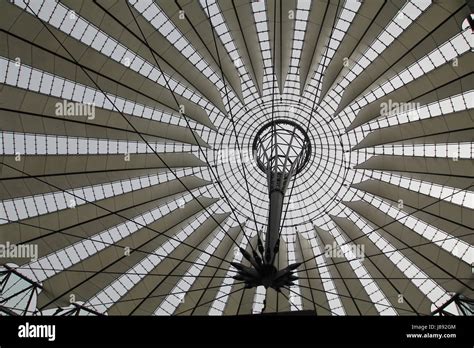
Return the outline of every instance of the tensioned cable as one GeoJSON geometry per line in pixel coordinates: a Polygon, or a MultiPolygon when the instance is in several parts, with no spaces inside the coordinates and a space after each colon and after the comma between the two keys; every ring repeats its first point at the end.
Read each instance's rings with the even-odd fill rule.
{"type": "MultiPolygon", "coordinates": [[[[292,179],[293,181],[292,187],[290,191],[290,195],[288,197],[287,203],[284,214],[282,222],[279,228],[278,239],[280,239],[283,228],[283,221],[285,221],[291,199],[291,195],[292,195],[296,180],[296,173],[292,179]]],[[[316,96],[315,96],[308,121],[306,129],[306,133],[308,133],[312,118],[315,111],[316,101],[316,96]]],[[[338,16],[338,11],[340,3],[340,0],[338,2],[336,9],[330,36],[329,35],[328,48],[330,39],[331,41],[332,34],[335,28],[335,24],[338,16]]],[[[318,86],[316,92],[319,87],[319,85],[324,77],[325,70],[324,70],[320,79],[318,82],[318,86]]],[[[325,65],[327,56],[325,55],[323,64],[323,68],[325,65]]],[[[326,9],[326,13],[330,5],[329,2],[326,9]]],[[[344,159],[342,162],[345,163],[344,159]]]]}
{"type": "MultiPolygon", "coordinates": [[[[236,128],[234,121],[234,117],[231,104],[230,103],[229,94],[227,89],[227,85],[223,70],[215,33],[210,13],[209,6],[207,0],[206,1],[206,8],[209,21],[213,38],[213,40],[217,56],[219,69],[220,69],[221,77],[224,87],[224,94],[226,97],[229,110],[230,118],[235,139],[239,155],[240,159],[241,157],[242,151],[240,145],[236,128]]],[[[243,175],[245,182],[250,204],[256,231],[258,235],[258,230],[257,220],[255,215],[255,211],[250,190],[246,173],[245,167],[241,160],[239,160],[242,167],[243,175]]],[[[246,237],[249,244],[253,252],[255,251],[248,238],[246,237]]]]}
{"type": "MultiPolygon", "coordinates": [[[[384,231],[404,245],[409,249],[413,251],[420,256],[432,264],[436,267],[456,280],[464,286],[472,290],[472,288],[466,283],[462,281],[457,277],[455,276],[435,262],[430,259],[423,254],[416,250],[414,246],[410,246],[401,239],[395,236],[391,233],[385,230],[384,231]]],[[[378,227],[374,229],[370,232],[353,239],[350,239],[346,242],[340,245],[341,246],[347,245],[347,244],[364,237],[366,237],[380,229],[383,229],[388,226],[398,221],[394,219],[394,220],[388,223],[378,227]]],[[[462,189],[457,192],[453,192],[452,194],[442,198],[438,199],[431,203],[423,207],[417,209],[412,212],[405,215],[405,217],[409,216],[428,207],[441,201],[451,196],[467,189],[474,185],[469,185],[466,189],[462,189]]],[[[306,262],[314,259],[319,256],[324,255],[324,253],[319,254],[306,260],[302,262],[306,262]]],[[[395,249],[396,252],[398,249],[395,249]]]]}
{"type": "MultiPolygon", "coordinates": [[[[0,219],[8,222],[9,223],[15,223],[44,230],[48,230],[54,232],[51,234],[58,233],[68,236],[80,239],[81,240],[90,240],[90,241],[118,248],[123,249],[123,247],[113,243],[106,242],[101,240],[93,239],[93,237],[86,237],[62,231],[58,231],[43,227],[25,223],[17,221],[12,221],[4,218],[0,218],[0,219]]],[[[181,259],[159,254],[154,252],[150,252],[136,248],[130,248],[130,252],[134,251],[142,253],[149,255],[152,255],[170,259],[180,261],[181,259]]],[[[37,239],[41,239],[44,238],[44,234],[43,236],[37,237],[25,242],[18,243],[17,245],[26,244],[37,239]]],[[[181,221],[177,224],[166,230],[162,232],[158,232],[158,237],[169,231],[172,228],[182,223],[181,221]]],[[[191,263],[197,265],[206,266],[209,264],[203,264],[195,262],[184,260],[184,262],[191,263]]],[[[28,265],[25,265],[17,267],[20,268],[36,269],[28,265]]],[[[226,260],[210,254],[206,254],[216,258],[221,261],[221,262],[226,260]]],[[[64,269],[60,271],[67,272],[75,272],[76,270],[64,269]]],[[[212,268],[217,268],[220,270],[226,270],[226,269],[208,265],[212,268]]],[[[40,268],[38,270],[52,270],[54,269],[40,268]]],[[[165,236],[171,239],[175,237],[165,236]]],[[[74,227],[68,227],[64,230],[69,229],[74,227]]],[[[154,238],[148,241],[150,242],[154,240],[154,238]]],[[[193,247],[192,245],[188,245],[189,247],[193,247]]],[[[195,250],[200,251],[196,248],[195,250]]],[[[188,218],[189,220],[192,216],[188,218]]],[[[195,213],[195,215],[199,213],[195,213]]],[[[184,242],[181,244],[185,244],[184,242]]],[[[44,256],[47,257],[48,255],[44,256]]]]}
{"type": "MultiPolygon", "coordinates": [[[[217,224],[221,229],[228,236],[232,239],[233,243],[239,246],[233,238],[223,229],[221,225],[207,209],[177,175],[161,157],[156,151],[146,140],[143,136],[133,125],[117,107],[110,98],[100,87],[83,67],[79,65],[77,61],[74,57],[64,45],[54,34],[50,29],[44,22],[40,20],[40,22],[62,47],[71,57],[75,62],[94,84],[117,111],[126,121],[134,131],[159,159],[176,178],[189,193],[193,198],[217,224]]],[[[92,202],[87,202],[123,218],[129,221],[129,219],[119,215],[92,202]]],[[[24,2],[29,10],[39,19],[35,12],[31,8],[28,3],[24,2]]],[[[28,176],[28,173],[24,172],[13,167],[9,166],[9,167],[22,173],[28,176]]],[[[55,186],[38,178],[34,179],[39,180],[51,186],[55,187],[55,186]]],[[[153,230],[147,226],[141,226],[151,230],[153,230]]],[[[228,260],[224,260],[223,261],[230,263],[228,260]]],[[[212,257],[216,257],[213,255],[208,253],[212,257]]],[[[61,190],[61,189],[57,187],[56,188],[61,190]]],[[[192,128],[191,131],[193,133],[192,128]]]]}
{"type": "MultiPolygon", "coordinates": [[[[171,93],[172,97],[179,109],[180,105],[175,95],[174,91],[171,87],[169,82],[169,78],[166,78],[160,65],[155,55],[157,53],[152,49],[147,40],[128,2],[126,1],[127,8],[129,9],[130,13],[133,18],[135,23],[143,38],[143,41],[139,38],[126,26],[114,16],[106,9],[104,8],[94,0],[93,2],[106,13],[118,23],[136,37],[140,41],[147,46],[151,53],[153,57],[157,67],[164,79],[168,89],[171,93]]],[[[221,190],[224,197],[236,219],[237,223],[242,226],[238,219],[236,215],[235,210],[230,202],[227,197],[223,189],[210,164],[191,126],[190,126],[188,118],[185,112],[180,113],[185,121],[187,126],[190,130],[193,137],[198,145],[200,150],[204,157],[209,169],[221,190]]],[[[233,241],[235,244],[235,240],[231,237],[225,232],[233,241]]],[[[145,143],[147,141],[141,136],[141,137],[145,143]]],[[[153,152],[158,156],[158,152],[154,151],[153,152]]],[[[243,228],[244,233],[245,235],[245,228],[243,228]]],[[[130,126],[132,124],[129,122],[130,126]]]]}

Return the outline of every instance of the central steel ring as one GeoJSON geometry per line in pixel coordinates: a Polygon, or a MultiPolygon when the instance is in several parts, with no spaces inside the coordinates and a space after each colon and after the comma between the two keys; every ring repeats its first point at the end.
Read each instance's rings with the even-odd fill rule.
{"type": "Polygon", "coordinates": [[[266,174],[269,172],[294,175],[299,173],[309,161],[311,154],[311,145],[310,140],[305,130],[299,125],[291,120],[279,119],[267,123],[256,133],[252,148],[252,152],[258,166],[266,174]]]}

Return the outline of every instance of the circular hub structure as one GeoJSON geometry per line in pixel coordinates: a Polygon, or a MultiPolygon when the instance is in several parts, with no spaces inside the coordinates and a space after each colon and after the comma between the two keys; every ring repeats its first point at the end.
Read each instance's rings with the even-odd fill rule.
{"type": "Polygon", "coordinates": [[[283,174],[287,176],[291,176],[300,172],[308,162],[311,154],[311,146],[309,138],[306,132],[301,126],[294,122],[289,120],[275,120],[264,125],[256,134],[253,144],[253,154],[259,168],[266,174],[272,173],[279,174],[283,174]]]}

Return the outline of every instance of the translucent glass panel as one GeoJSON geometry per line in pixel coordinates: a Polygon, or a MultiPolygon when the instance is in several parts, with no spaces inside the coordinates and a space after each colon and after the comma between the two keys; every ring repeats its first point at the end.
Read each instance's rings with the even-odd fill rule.
{"type": "Polygon", "coordinates": [[[73,11],[62,4],[52,0],[46,0],[42,2],[31,2],[27,4],[22,0],[15,0],[14,4],[32,14],[56,28],[80,41],[112,59],[159,84],[164,87],[169,87],[176,93],[197,103],[203,98],[195,91],[193,91],[164,73],[157,67],[147,61],[84,19],[80,17],[73,11]]]}
{"type": "MultiPolygon", "coordinates": [[[[33,315],[37,309],[35,307],[37,294],[41,290],[32,283],[3,267],[0,267],[0,284],[2,291],[0,296],[0,300],[2,300],[2,307],[12,311],[18,315],[33,315]]],[[[2,311],[0,311],[0,316],[8,315],[2,311]]]]}
{"type": "Polygon", "coordinates": [[[474,90],[470,90],[460,94],[439,100],[425,105],[421,105],[418,107],[408,111],[403,111],[393,115],[380,117],[361,127],[365,130],[372,130],[394,126],[445,115],[466,110],[473,109],[474,107],[474,90]]]}
{"type": "Polygon", "coordinates": [[[356,61],[354,65],[341,82],[341,87],[344,88],[368,67],[370,63],[374,61],[388,46],[402,34],[405,29],[409,26],[431,5],[431,1],[427,0],[410,0],[405,4],[387,26],[379,35],[361,57],[356,61]]]}
{"type": "Polygon", "coordinates": [[[224,86],[219,77],[210,67],[201,55],[197,52],[186,38],[153,0],[137,1],[139,0],[128,0],[130,4],[132,4],[136,10],[144,16],[152,26],[158,30],[168,41],[186,57],[188,61],[192,63],[198,70],[202,72],[204,78],[208,79],[220,89],[224,86]]]}
{"type": "Polygon", "coordinates": [[[321,279],[322,284],[324,288],[325,294],[323,295],[327,297],[328,302],[332,315],[344,315],[345,311],[343,307],[339,296],[331,275],[327,266],[327,262],[323,251],[325,246],[320,245],[320,241],[316,238],[316,234],[312,231],[307,234],[308,240],[310,242],[314,256],[318,269],[321,279]]]}
{"type": "MultiPolygon", "coordinates": [[[[212,304],[208,314],[211,315],[222,315],[223,313],[233,286],[235,281],[232,277],[237,274],[234,268],[230,267],[226,274],[221,286],[212,304]]],[[[247,238],[242,238],[239,247],[235,246],[234,249],[234,256],[231,262],[237,263],[241,263],[243,258],[242,252],[240,254],[239,248],[245,249],[248,243],[247,238]]]]}
{"type": "MultiPolygon", "coordinates": [[[[299,283],[299,279],[294,281],[295,286],[291,288],[289,299],[290,306],[290,310],[293,311],[302,310],[302,301],[301,297],[299,283]]],[[[280,242],[286,243],[286,247],[288,252],[288,264],[292,264],[296,263],[296,256],[295,249],[296,235],[291,235],[284,237],[282,237],[280,242]]]]}
{"type": "MultiPolygon", "coordinates": [[[[206,16],[208,17],[217,36],[216,40],[219,39],[225,48],[228,55],[238,72],[240,77],[243,96],[246,102],[250,99],[254,99],[257,91],[243,61],[236,45],[232,37],[232,33],[227,26],[218,4],[215,0],[200,0],[200,3],[206,16]]],[[[224,89],[221,89],[221,93],[224,103],[227,104],[233,99],[234,95],[228,86],[224,86],[224,89]]],[[[231,104],[232,105],[226,105],[228,112],[231,113],[235,106],[231,104]]],[[[219,64],[222,68],[222,59],[221,57],[219,64]]],[[[238,100],[233,102],[238,103],[238,100]]]]}
{"type": "Polygon", "coordinates": [[[256,288],[252,309],[252,314],[261,314],[264,308],[264,301],[266,297],[266,292],[267,292],[264,286],[260,286],[256,288]]]}
{"type": "Polygon", "coordinates": [[[369,153],[391,155],[397,155],[440,158],[448,158],[452,160],[463,159],[470,159],[474,157],[474,143],[458,143],[446,144],[440,143],[442,144],[424,144],[408,145],[398,144],[377,146],[372,150],[368,150],[369,153]]]}
{"type": "Polygon", "coordinates": [[[350,243],[344,235],[340,233],[338,229],[334,226],[330,231],[338,245],[344,253],[344,257],[348,262],[355,274],[359,279],[367,294],[375,306],[380,315],[395,315],[397,314],[376,283],[369,274],[359,258],[351,252],[352,248],[346,248],[350,243]]]}
{"type": "MultiPolygon", "coordinates": [[[[31,270],[37,282],[41,282],[74,265],[110,246],[115,246],[119,241],[148,226],[162,217],[176,210],[193,199],[190,194],[185,194],[177,200],[158,205],[158,207],[132,218],[120,224],[107,229],[87,239],[75,243],[68,247],[43,257],[36,261],[20,267],[18,271],[22,271],[31,270]]],[[[197,189],[194,194],[199,193],[197,189]]]]}
{"type": "Polygon", "coordinates": [[[440,201],[445,201],[457,205],[469,208],[474,209],[474,192],[437,184],[435,184],[430,182],[407,177],[400,175],[390,173],[386,173],[378,171],[373,171],[370,175],[370,179],[375,179],[398,186],[399,187],[431,197],[435,198],[440,201]]]}
{"type": "Polygon", "coordinates": [[[426,274],[389,243],[375,230],[371,227],[362,219],[358,215],[351,211],[347,211],[348,216],[366,235],[405,275],[422,292],[433,302],[441,301],[449,299],[449,296],[443,288],[433,280],[429,278],[426,274]]]}
{"type": "Polygon", "coordinates": [[[171,142],[149,142],[103,139],[71,137],[51,135],[32,134],[13,132],[0,132],[0,154],[7,155],[71,155],[86,154],[93,155],[108,154],[112,155],[119,154],[128,154],[163,153],[190,152],[197,151],[197,146],[188,145],[171,142]]]}
{"type": "Polygon", "coordinates": [[[411,230],[436,244],[451,254],[469,264],[474,263],[474,248],[463,241],[433,226],[426,223],[422,220],[417,218],[394,206],[387,203],[375,196],[365,192],[362,199],[373,205],[401,224],[407,227],[411,230]]]}
{"type": "MultiPolygon", "coordinates": [[[[324,78],[324,72],[339,47],[360,7],[362,3],[352,0],[346,0],[341,12],[333,28],[332,29],[328,44],[323,53],[317,68],[305,92],[308,99],[314,99],[314,106],[317,100],[319,99],[322,87],[322,81],[324,78]]],[[[326,103],[334,110],[336,109],[337,105],[333,100],[326,103]]],[[[329,114],[332,113],[328,110],[329,114]]]]}
{"type": "Polygon", "coordinates": [[[252,7],[257,33],[264,65],[265,67],[265,74],[273,74],[272,68],[272,60],[270,44],[269,39],[269,34],[267,14],[265,1],[252,1],[252,7]]]}
{"type": "Polygon", "coordinates": [[[471,50],[470,40],[471,30],[467,30],[455,36],[412,65],[370,92],[364,96],[364,99],[356,102],[360,107],[377,99],[405,85],[423,75],[428,73],[442,65],[445,64],[467,52],[471,50]]]}
{"type": "MultiPolygon", "coordinates": [[[[145,105],[139,104],[112,94],[106,93],[63,78],[28,66],[24,64],[17,65],[15,61],[0,56],[0,83],[2,83],[28,90],[36,91],[42,94],[48,95],[80,103],[91,104],[95,107],[113,111],[121,112],[130,115],[186,127],[186,121],[181,118],[145,105]],[[34,84],[41,80],[39,88],[35,89],[34,84]]],[[[191,125],[196,123],[190,121],[191,125]]]]}

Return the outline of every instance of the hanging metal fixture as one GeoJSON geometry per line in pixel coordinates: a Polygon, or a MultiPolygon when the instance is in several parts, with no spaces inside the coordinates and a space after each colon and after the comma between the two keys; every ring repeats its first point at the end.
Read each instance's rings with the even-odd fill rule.
{"type": "Polygon", "coordinates": [[[274,265],[279,249],[283,208],[286,191],[291,180],[296,174],[300,173],[308,162],[311,154],[311,146],[309,138],[303,128],[293,121],[285,120],[275,120],[264,125],[257,133],[254,139],[252,150],[258,167],[266,176],[269,196],[269,213],[264,247],[259,235],[258,242],[259,256],[256,250],[252,255],[241,249],[242,254],[253,267],[248,267],[241,264],[233,263],[234,267],[239,271],[235,279],[245,281],[247,287],[253,287],[261,285],[279,290],[283,286],[293,285],[293,281],[298,278],[291,273],[301,264],[297,263],[293,264],[279,271],[274,265]]]}

